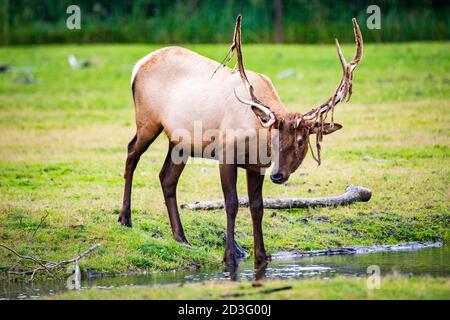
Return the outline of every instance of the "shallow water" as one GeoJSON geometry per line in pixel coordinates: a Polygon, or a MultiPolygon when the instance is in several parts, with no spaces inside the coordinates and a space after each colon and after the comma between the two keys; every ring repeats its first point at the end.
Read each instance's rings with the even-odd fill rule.
{"type": "MultiPolygon", "coordinates": [[[[374,265],[379,266],[382,275],[394,272],[411,275],[450,276],[450,246],[443,247],[389,252],[380,252],[365,254],[303,257],[297,258],[276,259],[269,263],[265,274],[268,279],[298,279],[312,277],[318,277],[325,278],[337,275],[358,276],[367,276],[367,267],[374,265]]],[[[144,275],[131,275],[81,280],[81,289],[98,288],[106,288],[136,285],[147,286],[186,282],[190,282],[231,279],[227,272],[213,271],[206,271],[202,272],[175,272],[155,273],[144,275]]],[[[0,282],[0,299],[30,299],[62,292],[69,290],[64,279],[37,281],[31,284],[23,282],[0,282]]],[[[237,275],[237,280],[251,280],[255,277],[251,258],[241,263],[237,275]]]]}

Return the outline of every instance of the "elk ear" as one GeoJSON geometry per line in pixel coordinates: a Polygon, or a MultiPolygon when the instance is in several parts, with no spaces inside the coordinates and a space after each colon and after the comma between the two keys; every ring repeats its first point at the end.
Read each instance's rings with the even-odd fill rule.
{"type": "Polygon", "coordinates": [[[262,111],[256,107],[255,106],[251,106],[252,111],[254,112],[256,116],[260,119],[261,122],[266,123],[270,120],[270,118],[268,114],[262,111]]]}
{"type": "MultiPolygon", "coordinates": [[[[332,127],[330,123],[324,123],[323,125],[323,129],[322,131],[323,135],[327,135],[339,130],[343,127],[341,124],[335,123],[334,124],[332,127]]],[[[317,134],[319,130],[319,125],[320,124],[316,123],[315,124],[310,130],[310,134],[317,134]]]]}

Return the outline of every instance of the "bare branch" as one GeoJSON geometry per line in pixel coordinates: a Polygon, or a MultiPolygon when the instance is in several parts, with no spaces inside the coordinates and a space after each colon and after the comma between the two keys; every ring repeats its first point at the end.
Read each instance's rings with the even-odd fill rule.
{"type": "Polygon", "coordinates": [[[89,248],[85,251],[78,255],[77,257],[59,262],[43,262],[43,261],[30,256],[25,256],[21,255],[11,248],[3,244],[0,244],[0,248],[1,247],[8,250],[17,256],[21,259],[31,260],[40,266],[26,271],[11,271],[7,272],[10,274],[27,275],[31,275],[31,282],[35,276],[38,271],[45,270],[51,274],[50,270],[54,270],[54,269],[63,267],[69,264],[77,262],[84,257],[99,248],[102,244],[97,244],[89,248]]]}
{"type": "Polygon", "coordinates": [[[48,272],[48,269],[42,261],[31,256],[25,256],[18,253],[14,250],[6,245],[0,244],[0,248],[1,247],[8,250],[23,260],[29,260],[35,262],[35,263],[40,265],[40,268],[42,268],[42,270],[47,270],[48,272]]]}

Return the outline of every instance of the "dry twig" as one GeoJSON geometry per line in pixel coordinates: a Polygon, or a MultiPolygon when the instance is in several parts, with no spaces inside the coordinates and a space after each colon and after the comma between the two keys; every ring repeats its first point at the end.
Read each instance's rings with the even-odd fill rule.
{"type": "Polygon", "coordinates": [[[92,246],[85,251],[78,255],[77,257],[59,262],[45,261],[35,258],[31,256],[25,256],[18,253],[13,249],[3,244],[0,244],[0,247],[10,251],[21,259],[26,260],[30,260],[39,265],[32,269],[24,271],[8,271],[9,274],[26,275],[31,275],[30,281],[33,281],[35,276],[37,272],[44,270],[48,272],[48,273],[52,275],[51,270],[56,270],[54,269],[60,268],[72,263],[77,263],[80,259],[98,249],[102,245],[98,244],[92,246]]]}

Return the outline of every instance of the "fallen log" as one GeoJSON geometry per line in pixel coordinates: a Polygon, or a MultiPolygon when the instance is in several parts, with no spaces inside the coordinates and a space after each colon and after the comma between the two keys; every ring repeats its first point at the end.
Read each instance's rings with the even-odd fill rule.
{"type": "MultiPolygon", "coordinates": [[[[304,198],[265,199],[263,200],[264,208],[270,209],[303,208],[315,207],[338,206],[348,205],[355,202],[366,202],[370,200],[372,193],[370,189],[364,187],[349,185],[346,189],[344,194],[338,196],[330,197],[304,198]]],[[[196,202],[189,204],[182,204],[180,208],[194,210],[212,210],[224,208],[224,200],[215,200],[213,201],[196,202]]],[[[248,207],[248,198],[244,197],[239,199],[239,206],[248,207]]]]}
{"type": "Polygon", "coordinates": [[[404,242],[402,243],[382,245],[377,244],[368,246],[361,245],[349,246],[338,248],[330,248],[321,250],[303,251],[299,250],[281,251],[271,254],[272,259],[289,259],[305,257],[340,255],[367,254],[371,253],[384,252],[412,251],[430,248],[435,248],[444,246],[442,242],[404,242]]]}

